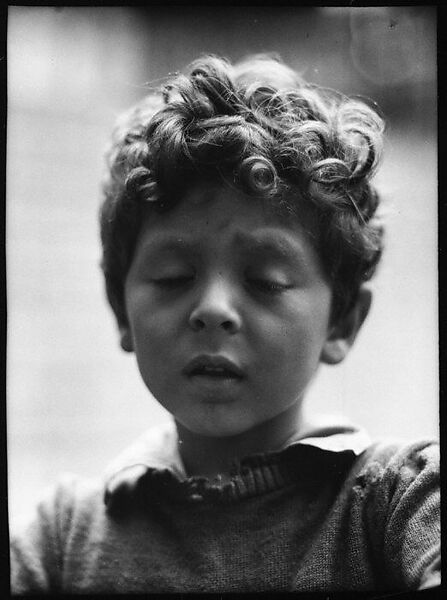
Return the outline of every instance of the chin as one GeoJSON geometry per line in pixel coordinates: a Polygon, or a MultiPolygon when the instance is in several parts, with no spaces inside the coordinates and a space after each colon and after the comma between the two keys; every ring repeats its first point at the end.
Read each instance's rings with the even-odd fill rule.
{"type": "Polygon", "coordinates": [[[219,419],[204,420],[191,422],[190,419],[183,420],[181,419],[177,419],[184,427],[194,434],[214,438],[224,438],[237,436],[245,433],[254,427],[254,425],[243,423],[239,420],[236,422],[230,419],[223,420],[219,419]]]}

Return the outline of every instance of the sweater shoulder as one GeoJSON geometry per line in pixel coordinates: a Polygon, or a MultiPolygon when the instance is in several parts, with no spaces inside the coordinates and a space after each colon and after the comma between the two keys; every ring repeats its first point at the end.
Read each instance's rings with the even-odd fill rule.
{"type": "Polygon", "coordinates": [[[436,473],[439,469],[440,452],[439,451],[439,443],[435,440],[401,441],[403,440],[383,440],[375,443],[368,447],[356,462],[357,470],[367,479],[372,476],[375,478],[378,473],[386,473],[398,475],[405,475],[405,478],[415,478],[423,472],[432,472],[436,473]]]}
{"type": "Polygon", "coordinates": [[[435,489],[439,489],[439,480],[440,458],[439,443],[434,440],[422,440],[409,442],[400,440],[387,440],[374,443],[368,448],[354,461],[349,478],[352,487],[358,500],[373,498],[377,501],[381,498],[382,502],[390,506],[398,502],[405,495],[410,496],[415,500],[418,495],[421,499],[435,489]]]}
{"type": "Polygon", "coordinates": [[[21,519],[13,529],[11,537],[12,543],[24,537],[24,532],[34,531],[41,536],[49,536],[57,546],[62,544],[72,528],[82,526],[96,517],[104,508],[104,483],[100,478],[96,479],[83,478],[73,474],[67,473],[59,477],[56,483],[44,490],[36,502],[32,511],[21,519]]]}
{"type": "Polygon", "coordinates": [[[74,536],[88,537],[96,527],[92,526],[102,518],[103,508],[103,484],[99,481],[91,481],[71,475],[63,475],[56,484],[46,489],[30,513],[26,515],[11,528],[10,541],[11,573],[11,589],[12,593],[51,592],[60,590],[62,586],[62,570],[69,540],[74,536]]]}

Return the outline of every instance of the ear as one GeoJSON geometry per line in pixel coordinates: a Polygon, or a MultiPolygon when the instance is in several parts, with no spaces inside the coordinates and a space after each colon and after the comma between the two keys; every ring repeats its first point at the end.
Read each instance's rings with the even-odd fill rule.
{"type": "Polygon", "coordinates": [[[122,349],[127,352],[133,352],[134,350],[133,340],[131,332],[129,325],[119,325],[120,344],[122,349]]]}
{"type": "Polygon", "coordinates": [[[329,335],[323,347],[320,360],[327,364],[335,364],[339,363],[345,358],[354,342],[359,331],[370,310],[372,298],[372,292],[368,287],[362,286],[359,292],[357,302],[348,313],[337,321],[330,329],[329,335]]]}

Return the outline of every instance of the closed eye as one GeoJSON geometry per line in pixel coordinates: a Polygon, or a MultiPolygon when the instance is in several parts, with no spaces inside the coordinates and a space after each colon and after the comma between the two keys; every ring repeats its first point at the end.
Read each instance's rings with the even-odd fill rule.
{"type": "Polygon", "coordinates": [[[254,278],[250,278],[248,281],[249,285],[255,288],[260,291],[268,293],[280,293],[292,287],[292,285],[278,282],[273,280],[254,278]]]}
{"type": "Polygon", "coordinates": [[[169,289],[175,289],[181,287],[190,283],[194,279],[192,275],[181,275],[183,276],[165,277],[157,278],[151,280],[154,284],[162,288],[169,289]]]}

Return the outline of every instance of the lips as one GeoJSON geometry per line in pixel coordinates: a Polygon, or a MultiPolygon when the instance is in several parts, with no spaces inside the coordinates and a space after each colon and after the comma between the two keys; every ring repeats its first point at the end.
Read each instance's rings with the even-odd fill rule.
{"type": "Polygon", "coordinates": [[[183,370],[183,374],[189,377],[203,377],[215,379],[242,379],[244,375],[240,367],[228,358],[221,356],[213,356],[203,355],[194,358],[189,362],[183,370]]]}

